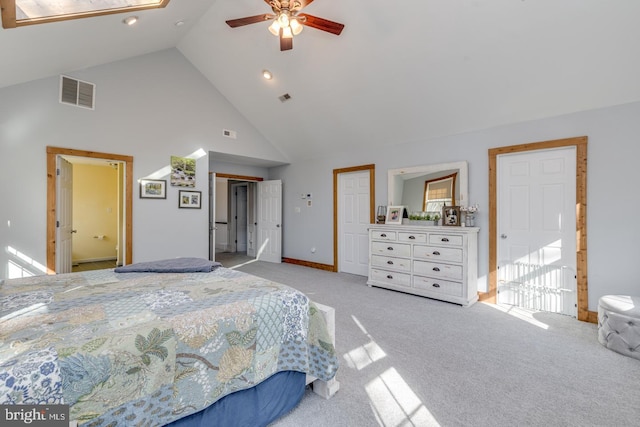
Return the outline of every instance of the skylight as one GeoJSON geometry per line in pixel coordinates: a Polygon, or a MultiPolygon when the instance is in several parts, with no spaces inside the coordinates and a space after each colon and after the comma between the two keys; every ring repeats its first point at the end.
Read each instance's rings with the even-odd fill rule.
{"type": "Polygon", "coordinates": [[[108,14],[129,12],[148,9],[165,7],[170,0],[60,0],[55,2],[39,0],[0,0],[2,8],[2,23],[4,28],[14,28],[18,26],[52,22],[63,20],[84,18],[108,14]]]}

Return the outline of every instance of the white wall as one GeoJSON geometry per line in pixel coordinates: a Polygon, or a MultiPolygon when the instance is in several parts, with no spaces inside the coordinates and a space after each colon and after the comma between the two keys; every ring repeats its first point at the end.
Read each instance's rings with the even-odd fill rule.
{"type": "Polygon", "coordinates": [[[586,135],[589,139],[588,148],[588,179],[587,198],[589,309],[596,312],[598,298],[605,294],[617,293],[640,295],[640,263],[636,261],[639,255],[640,229],[635,214],[640,211],[636,170],[640,149],[637,139],[640,135],[640,102],[474,132],[361,152],[349,152],[335,153],[322,159],[315,159],[273,169],[270,178],[283,180],[284,198],[283,214],[284,218],[283,256],[333,265],[332,216],[332,169],[372,163],[376,164],[376,205],[387,205],[387,169],[466,160],[469,164],[469,201],[480,205],[477,224],[481,229],[479,236],[479,290],[487,291],[488,255],[488,149],[497,147],[586,135]],[[314,203],[312,209],[302,206],[298,196],[302,192],[314,192],[314,203]],[[621,217],[612,214],[619,206],[624,213],[621,217]],[[294,213],[295,206],[301,206],[301,213],[294,213]],[[317,248],[315,255],[310,252],[311,246],[317,248]]]}
{"type": "Polygon", "coordinates": [[[23,268],[32,273],[41,274],[46,260],[46,145],[134,156],[133,231],[133,261],[139,261],[180,256],[208,257],[208,161],[206,153],[213,151],[284,161],[281,154],[259,134],[193,66],[175,48],[66,74],[96,84],[96,111],[62,105],[58,102],[59,76],[0,89],[0,212],[0,277],[7,278],[9,269],[23,268]],[[197,178],[195,190],[202,191],[202,209],[178,209],[178,189],[169,185],[166,200],[139,199],[137,181],[169,165],[170,155],[187,156],[202,148],[206,155],[197,161],[197,178]],[[237,130],[238,139],[231,140],[222,136],[222,129],[237,130]]]}
{"type": "MultiPolygon", "coordinates": [[[[45,149],[47,145],[107,152],[134,156],[134,179],[144,177],[168,165],[170,155],[185,156],[201,148],[208,152],[232,153],[237,155],[286,162],[282,155],[271,145],[174,49],[68,74],[97,84],[96,111],[89,111],[58,104],[58,76],[0,89],[0,199],[0,275],[6,278],[10,261],[37,273],[36,265],[45,265],[46,237],[46,192],[45,149]],[[237,130],[239,139],[232,140],[222,137],[222,128],[237,130]]],[[[332,264],[333,169],[376,163],[376,205],[386,205],[387,169],[468,160],[470,201],[479,203],[479,289],[485,290],[488,267],[488,148],[585,135],[589,137],[588,160],[588,253],[589,309],[596,311],[599,296],[611,293],[639,294],[640,263],[635,261],[639,253],[640,227],[636,222],[636,212],[640,211],[635,168],[640,150],[637,139],[640,134],[640,102],[457,135],[357,152],[351,151],[329,153],[323,157],[270,169],[268,179],[283,179],[283,257],[332,264]],[[302,193],[313,193],[313,206],[308,208],[298,196],[302,193]]],[[[212,166],[203,158],[197,162],[197,190],[203,191],[203,210],[177,209],[177,189],[169,187],[167,201],[139,200],[137,187],[134,192],[134,261],[180,256],[208,256],[207,168],[212,166]]],[[[220,172],[260,176],[242,171],[243,166],[225,165],[220,172]]]]}

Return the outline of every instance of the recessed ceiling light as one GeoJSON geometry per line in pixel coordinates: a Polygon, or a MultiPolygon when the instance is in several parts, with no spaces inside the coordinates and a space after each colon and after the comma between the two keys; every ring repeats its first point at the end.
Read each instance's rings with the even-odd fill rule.
{"type": "Polygon", "coordinates": [[[138,21],[138,17],[136,16],[129,16],[122,21],[123,23],[130,26],[134,24],[138,21]]]}
{"type": "Polygon", "coordinates": [[[265,69],[262,73],[263,77],[268,80],[271,80],[273,77],[272,73],[270,71],[265,69]]]}

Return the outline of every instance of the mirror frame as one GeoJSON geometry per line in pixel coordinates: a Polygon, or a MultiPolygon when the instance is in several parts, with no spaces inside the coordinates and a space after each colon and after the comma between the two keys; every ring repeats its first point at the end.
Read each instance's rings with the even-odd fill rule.
{"type": "Polygon", "coordinates": [[[468,184],[468,165],[466,161],[458,161],[460,162],[443,163],[391,169],[388,170],[388,205],[392,206],[401,204],[401,200],[395,201],[395,180],[404,175],[413,174],[419,174],[430,175],[441,171],[458,170],[459,190],[459,194],[457,194],[456,204],[461,205],[465,205],[469,203],[468,184]]]}

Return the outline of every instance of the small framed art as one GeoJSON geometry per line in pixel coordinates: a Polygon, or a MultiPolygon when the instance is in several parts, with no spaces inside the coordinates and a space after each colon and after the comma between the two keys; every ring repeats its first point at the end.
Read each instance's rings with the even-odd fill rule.
{"type": "Polygon", "coordinates": [[[442,226],[460,226],[460,221],[461,211],[460,206],[444,206],[442,209],[442,226]]]}
{"type": "Polygon", "coordinates": [[[142,179],[138,182],[140,182],[140,198],[157,199],[166,199],[166,188],[167,180],[142,179]]]}
{"type": "Polygon", "coordinates": [[[402,220],[404,212],[405,206],[388,206],[386,215],[385,224],[402,224],[402,220]]]}
{"type": "Polygon", "coordinates": [[[188,208],[201,209],[201,191],[191,191],[179,190],[179,208],[188,208]]]}

